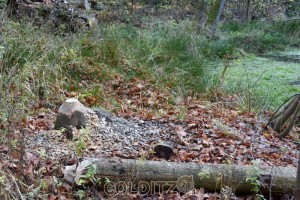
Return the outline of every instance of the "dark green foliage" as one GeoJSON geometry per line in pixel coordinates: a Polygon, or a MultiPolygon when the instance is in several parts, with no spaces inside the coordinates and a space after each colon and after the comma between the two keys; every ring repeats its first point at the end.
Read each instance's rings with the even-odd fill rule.
{"type": "Polygon", "coordinates": [[[286,1],[285,3],[287,8],[286,11],[286,15],[289,17],[296,17],[298,16],[299,18],[300,14],[300,0],[295,0],[291,1],[286,1]]]}
{"type": "Polygon", "coordinates": [[[296,37],[300,38],[300,19],[296,19],[294,20],[278,22],[270,27],[270,30],[268,30],[272,32],[284,34],[288,36],[296,37]]]}
{"type": "Polygon", "coordinates": [[[249,53],[262,53],[268,51],[281,50],[288,46],[299,46],[300,42],[300,36],[299,38],[300,30],[300,21],[288,21],[278,22],[274,24],[271,24],[263,22],[253,22],[249,23],[233,22],[225,23],[221,28],[229,36],[227,40],[230,45],[235,48],[239,48],[249,53]]]}
{"type": "Polygon", "coordinates": [[[0,0],[0,9],[4,8],[6,4],[6,0],[0,0]]]}
{"type": "Polygon", "coordinates": [[[199,47],[195,44],[196,36],[196,31],[188,27],[187,23],[179,25],[172,25],[156,28],[154,27],[148,30],[140,31],[137,37],[125,42],[128,50],[126,53],[129,56],[133,56],[137,65],[143,70],[149,71],[151,73],[157,78],[158,82],[169,84],[172,82],[172,87],[183,86],[189,89],[203,91],[207,86],[204,81],[205,73],[205,61],[199,53],[199,47]]]}
{"type": "Polygon", "coordinates": [[[234,54],[234,51],[236,47],[234,45],[230,40],[226,39],[221,39],[220,37],[220,39],[209,41],[211,42],[207,42],[207,41],[203,43],[203,46],[201,50],[204,55],[209,58],[215,58],[215,57],[223,59],[225,55],[230,54],[234,54]]]}
{"type": "Polygon", "coordinates": [[[103,42],[100,47],[101,48],[102,58],[104,59],[105,63],[109,64],[110,66],[114,66],[118,65],[118,64],[120,60],[120,56],[119,47],[118,43],[114,40],[107,40],[103,42]]]}
{"type": "Polygon", "coordinates": [[[31,48],[29,48],[20,44],[19,42],[15,41],[12,42],[6,49],[3,54],[3,58],[4,58],[1,64],[2,65],[2,69],[5,73],[6,72],[14,67],[17,67],[16,71],[22,70],[22,69],[28,60],[32,60],[35,56],[34,57],[34,52],[31,51],[31,48]]]}

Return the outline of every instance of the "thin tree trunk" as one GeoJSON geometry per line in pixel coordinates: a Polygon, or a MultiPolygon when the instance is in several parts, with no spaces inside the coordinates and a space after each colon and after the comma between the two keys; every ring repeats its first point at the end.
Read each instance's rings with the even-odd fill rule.
{"type": "Polygon", "coordinates": [[[206,23],[207,13],[207,9],[208,5],[207,0],[200,0],[199,5],[199,21],[198,26],[199,30],[203,29],[205,27],[206,23]]]}
{"type": "Polygon", "coordinates": [[[246,21],[249,21],[250,12],[251,0],[247,0],[246,14],[246,21]]]}
{"type": "Polygon", "coordinates": [[[135,4],[134,0],[131,0],[131,15],[133,15],[134,8],[134,4],[135,4]]]}
{"type": "Polygon", "coordinates": [[[212,25],[211,31],[212,37],[214,37],[216,32],[217,26],[219,22],[221,16],[223,12],[225,3],[225,0],[220,0],[220,3],[217,16],[215,21],[212,25]]]}
{"type": "Polygon", "coordinates": [[[242,14],[241,9],[241,4],[239,0],[237,2],[237,9],[238,17],[241,18],[241,12],[242,14]]]}
{"type": "Polygon", "coordinates": [[[148,0],[148,5],[150,5],[151,9],[154,5],[154,0],[148,0]]]}

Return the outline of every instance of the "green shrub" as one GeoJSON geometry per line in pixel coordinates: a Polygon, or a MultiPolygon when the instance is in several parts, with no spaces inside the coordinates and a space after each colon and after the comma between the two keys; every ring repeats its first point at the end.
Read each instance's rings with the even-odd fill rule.
{"type": "MultiPolygon", "coordinates": [[[[4,8],[6,4],[6,0],[0,0],[0,9],[4,8]]],[[[1,13],[1,9],[0,11],[1,13]]]]}

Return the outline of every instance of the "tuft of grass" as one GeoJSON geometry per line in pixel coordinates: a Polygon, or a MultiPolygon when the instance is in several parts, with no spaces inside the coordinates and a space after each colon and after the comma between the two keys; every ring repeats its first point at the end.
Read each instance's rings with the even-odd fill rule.
{"type": "Polygon", "coordinates": [[[125,56],[131,57],[135,60],[135,64],[144,71],[151,73],[160,85],[167,85],[170,87],[175,88],[180,86],[185,87],[186,90],[205,91],[207,85],[204,78],[209,76],[209,72],[205,70],[206,66],[206,60],[200,52],[202,47],[200,41],[201,39],[198,35],[196,30],[192,28],[191,24],[187,22],[177,25],[171,23],[167,25],[158,25],[158,27],[151,27],[145,30],[139,30],[135,38],[131,38],[131,40],[125,42],[126,47],[125,56]]]}
{"type": "Polygon", "coordinates": [[[12,118],[22,116],[28,105],[38,101],[40,99],[46,97],[43,95],[51,95],[56,84],[60,84],[61,71],[56,62],[57,55],[60,53],[59,48],[59,41],[54,36],[48,35],[36,29],[29,25],[22,25],[12,22],[6,22],[3,28],[2,37],[4,38],[1,51],[0,72],[0,93],[1,91],[0,116],[3,122],[7,122],[12,118]],[[40,91],[42,89],[48,91],[40,91]]]}

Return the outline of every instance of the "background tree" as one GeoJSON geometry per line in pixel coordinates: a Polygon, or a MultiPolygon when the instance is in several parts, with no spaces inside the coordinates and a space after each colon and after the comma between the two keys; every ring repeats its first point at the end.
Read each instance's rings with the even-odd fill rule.
{"type": "Polygon", "coordinates": [[[250,12],[251,0],[247,0],[246,14],[246,21],[249,21],[250,12]]]}
{"type": "Polygon", "coordinates": [[[217,26],[220,20],[220,18],[223,12],[225,4],[225,0],[219,0],[218,3],[219,4],[218,9],[217,15],[215,20],[211,27],[212,37],[214,37],[216,32],[217,26]]]}

